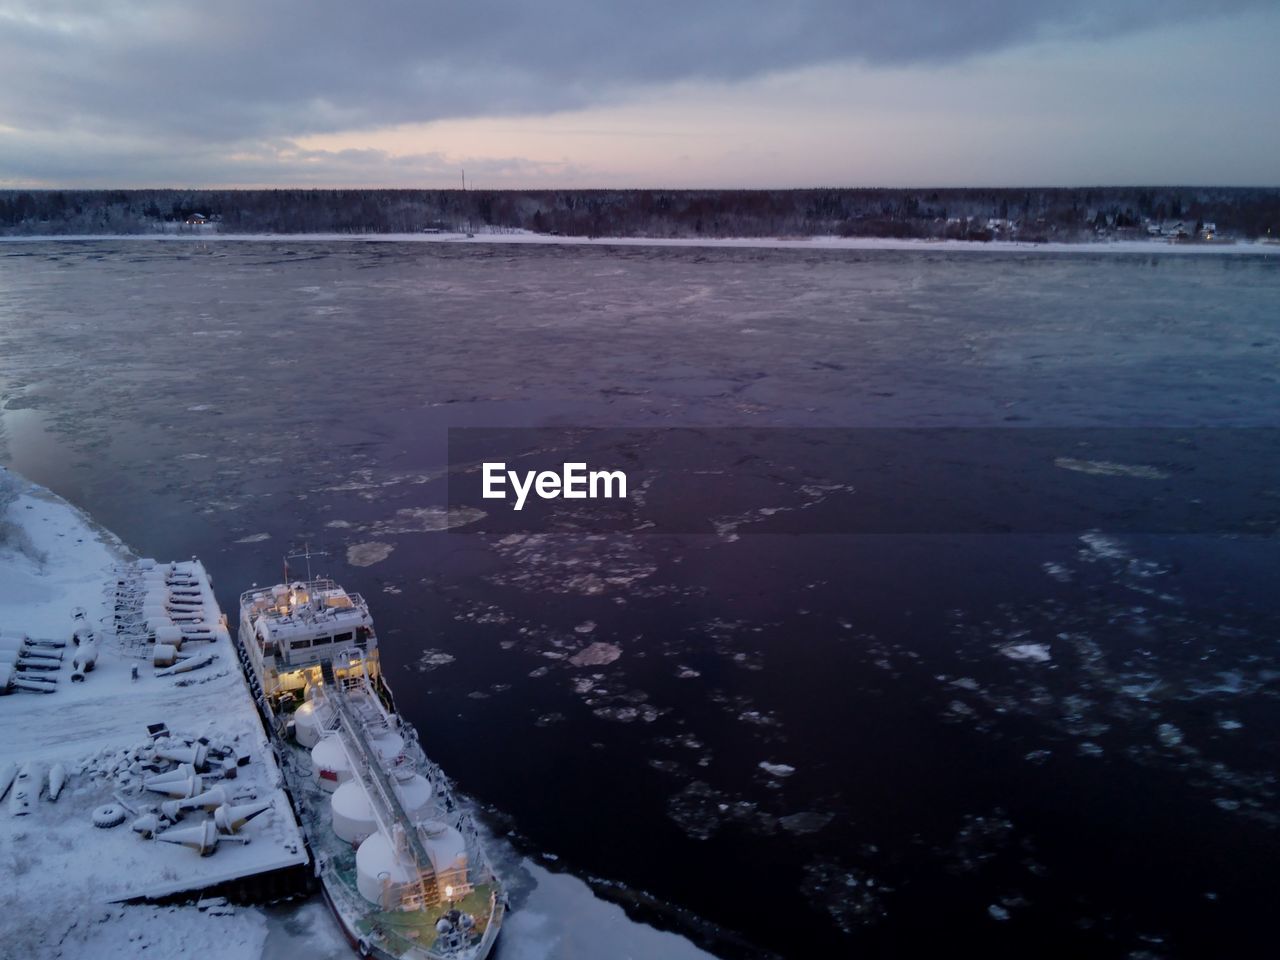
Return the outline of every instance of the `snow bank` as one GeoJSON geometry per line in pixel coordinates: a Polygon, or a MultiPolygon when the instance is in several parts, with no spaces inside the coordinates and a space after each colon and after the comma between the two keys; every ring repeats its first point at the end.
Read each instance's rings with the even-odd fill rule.
{"type": "Polygon", "coordinates": [[[1124,240],[1066,243],[1062,242],[1034,243],[1015,241],[976,242],[972,241],[820,236],[805,238],[752,237],[716,238],[664,238],[553,236],[525,231],[461,234],[380,233],[362,234],[321,233],[295,234],[180,234],[3,236],[0,243],[118,241],[184,243],[267,241],[295,243],[318,242],[398,242],[468,244],[665,247],[818,250],[987,252],[992,253],[1124,253],[1188,255],[1222,255],[1265,254],[1280,257],[1280,244],[1249,240],[1236,243],[1172,243],[1162,240],[1124,240]]]}

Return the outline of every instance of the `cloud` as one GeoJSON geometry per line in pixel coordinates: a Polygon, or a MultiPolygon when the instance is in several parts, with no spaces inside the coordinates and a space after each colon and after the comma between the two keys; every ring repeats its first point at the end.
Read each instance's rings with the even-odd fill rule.
{"type": "Polygon", "coordinates": [[[341,0],[203,0],[127,0],[118,3],[18,0],[0,3],[0,126],[64,136],[149,137],[190,147],[205,141],[257,144],[270,139],[461,117],[536,114],[619,101],[638,89],[691,80],[740,81],[821,63],[856,61],[877,65],[945,63],[1043,38],[1100,39],[1165,23],[1212,17],[1266,4],[1260,0],[1130,0],[811,0],[805,3],[770,0],[649,0],[645,3],[566,0],[549,4],[487,0],[451,3],[404,0],[362,4],[341,0]]]}
{"type": "Polygon", "coordinates": [[[380,149],[307,149],[288,139],[245,141],[233,144],[179,142],[159,152],[143,138],[61,134],[0,136],[0,187],[52,185],[89,188],[107,186],[271,186],[285,183],[301,187],[366,186],[432,186],[457,184],[460,168],[489,187],[521,186],[531,182],[572,184],[592,175],[590,170],[564,161],[546,161],[517,156],[477,156],[437,152],[393,153],[380,149]]]}

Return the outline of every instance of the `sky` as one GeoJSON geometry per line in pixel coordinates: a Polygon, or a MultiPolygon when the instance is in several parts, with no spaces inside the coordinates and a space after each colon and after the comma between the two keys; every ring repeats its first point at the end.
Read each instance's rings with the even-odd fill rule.
{"type": "Polygon", "coordinates": [[[0,187],[393,186],[471,188],[922,186],[1150,184],[1280,185],[1280,3],[1270,0],[549,0],[201,0],[0,0],[0,187]]]}

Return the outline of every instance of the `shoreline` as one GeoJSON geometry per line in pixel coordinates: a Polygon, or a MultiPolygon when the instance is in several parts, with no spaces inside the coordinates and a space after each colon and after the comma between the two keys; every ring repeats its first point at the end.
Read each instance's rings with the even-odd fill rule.
{"type": "Polygon", "coordinates": [[[820,236],[805,238],[741,237],[725,238],[665,238],[554,236],[521,231],[468,234],[458,233],[244,233],[188,232],[132,234],[58,234],[0,237],[0,244],[28,243],[125,241],[186,243],[233,242],[314,242],[411,243],[477,245],[549,245],[562,246],[796,250],[810,252],[845,251],[938,252],[1046,254],[1167,254],[1179,256],[1234,255],[1280,256],[1280,243],[1265,241],[1171,243],[1166,240],[1134,240],[1055,242],[942,240],[820,236]]]}

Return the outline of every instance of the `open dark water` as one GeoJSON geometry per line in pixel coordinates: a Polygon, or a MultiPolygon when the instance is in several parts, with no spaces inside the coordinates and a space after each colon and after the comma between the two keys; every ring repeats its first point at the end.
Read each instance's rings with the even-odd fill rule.
{"type": "MultiPolygon", "coordinates": [[[[519,847],[655,907],[666,923],[713,932],[712,949],[730,956],[936,956],[1240,957],[1271,954],[1277,935],[1273,898],[1280,887],[1280,598],[1277,588],[1280,481],[1247,444],[1219,443],[1155,463],[1140,437],[1103,458],[1066,439],[1052,459],[1058,473],[1133,498],[1148,490],[1185,502],[1214,470],[1252,492],[1247,516],[1232,527],[1178,535],[1063,533],[1049,516],[1040,530],[983,536],[961,528],[874,534],[751,532],[762,519],[857,495],[857,484],[771,482],[705,532],[596,533],[566,526],[517,535],[445,531],[448,426],[1204,428],[1280,426],[1280,257],[802,252],[262,242],[191,244],[105,242],[0,245],[0,460],[67,497],[146,555],[204,557],[229,613],[241,588],[278,577],[280,555],[303,540],[332,553],[326,569],[374,603],[391,682],[425,746],[519,847]]],[[[942,474],[918,481],[920,503],[947,504],[952,490],[942,474]]]]}

